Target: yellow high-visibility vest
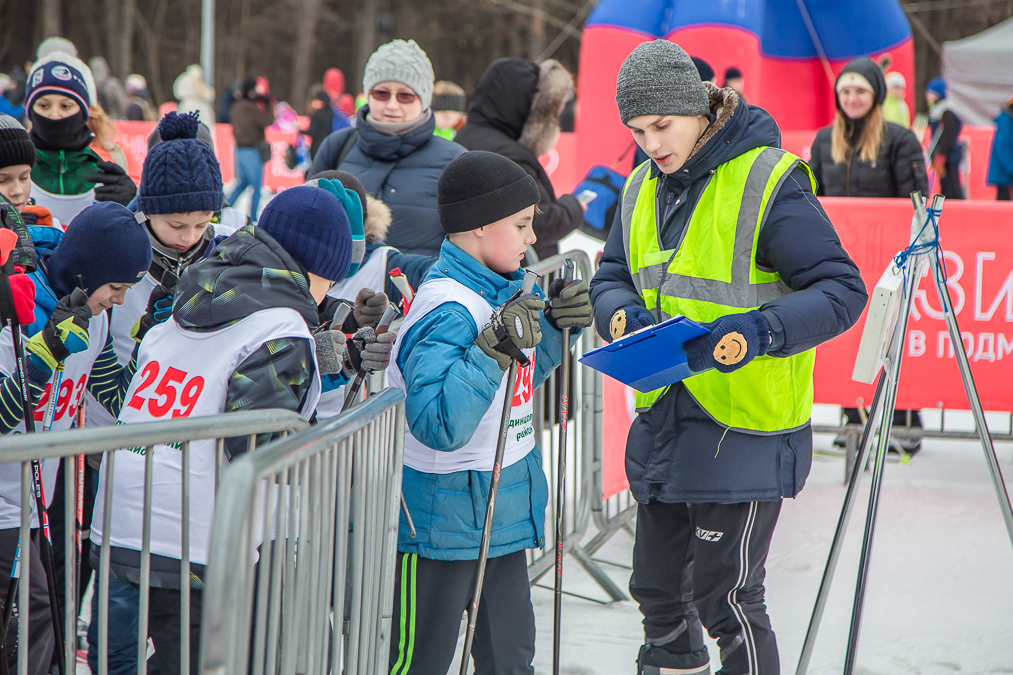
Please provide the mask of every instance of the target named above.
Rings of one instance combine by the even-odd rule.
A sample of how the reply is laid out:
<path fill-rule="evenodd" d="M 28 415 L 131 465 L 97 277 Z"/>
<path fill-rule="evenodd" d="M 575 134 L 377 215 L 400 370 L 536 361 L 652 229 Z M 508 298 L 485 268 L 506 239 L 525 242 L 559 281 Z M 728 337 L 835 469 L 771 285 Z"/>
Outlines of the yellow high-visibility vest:
<path fill-rule="evenodd" d="M 634 170 L 623 189 L 621 216 L 627 260 L 638 293 L 659 322 L 680 314 L 698 322 L 709 322 L 727 314 L 744 313 L 792 292 L 775 271 L 758 268 L 755 262 L 758 238 L 770 205 L 784 181 L 797 166 L 805 169 L 815 194 L 816 184 L 809 167 L 796 156 L 779 149 L 767 147 L 753 149 L 719 166 L 711 174 L 676 248 L 663 251 L 656 214 L 656 178 L 651 178 L 649 160 Z M 810 420 L 813 398 L 814 349 L 787 358 L 759 357 L 729 375 L 713 369 L 683 380 L 685 387 L 706 412 L 721 425 L 749 433 L 779 433 L 804 427 Z M 637 410 L 647 410 L 666 392 L 667 388 L 636 394 Z"/>

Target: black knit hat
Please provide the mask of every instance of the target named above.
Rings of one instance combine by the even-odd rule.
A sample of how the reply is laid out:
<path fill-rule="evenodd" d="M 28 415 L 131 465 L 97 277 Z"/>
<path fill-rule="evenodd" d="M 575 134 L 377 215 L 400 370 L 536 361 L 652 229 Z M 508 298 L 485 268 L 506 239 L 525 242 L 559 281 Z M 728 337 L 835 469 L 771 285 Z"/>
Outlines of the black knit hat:
<path fill-rule="evenodd" d="M 4 114 L 0 114 L 0 168 L 22 165 L 34 166 L 36 162 L 36 149 L 24 127 L 14 118 Z"/>
<path fill-rule="evenodd" d="M 482 151 L 472 151 L 459 156 L 446 167 L 439 180 L 437 191 L 438 208 L 442 229 L 447 234 L 477 229 L 511 216 L 540 201 L 539 190 L 533 178 L 514 162 L 499 154 Z"/>

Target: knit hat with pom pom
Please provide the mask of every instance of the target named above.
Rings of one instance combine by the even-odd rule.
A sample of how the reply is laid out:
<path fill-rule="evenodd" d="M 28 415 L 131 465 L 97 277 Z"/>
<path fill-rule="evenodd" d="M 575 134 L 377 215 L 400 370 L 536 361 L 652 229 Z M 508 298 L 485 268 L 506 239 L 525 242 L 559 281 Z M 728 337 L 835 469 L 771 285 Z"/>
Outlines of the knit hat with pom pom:
<path fill-rule="evenodd" d="M 201 212 L 217 212 L 221 210 L 224 198 L 221 170 L 212 148 L 197 139 L 199 121 L 197 112 L 183 114 L 168 112 L 159 123 L 158 132 L 162 142 L 154 146 L 146 156 L 137 199 L 137 209 L 147 215 Z"/>

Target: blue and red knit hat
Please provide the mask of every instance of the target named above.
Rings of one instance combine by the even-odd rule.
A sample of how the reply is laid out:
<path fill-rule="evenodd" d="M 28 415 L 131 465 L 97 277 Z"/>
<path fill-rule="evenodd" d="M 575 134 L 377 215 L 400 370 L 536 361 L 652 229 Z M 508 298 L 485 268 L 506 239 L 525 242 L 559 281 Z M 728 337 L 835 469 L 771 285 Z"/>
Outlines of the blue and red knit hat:
<path fill-rule="evenodd" d="M 86 120 L 90 115 L 89 108 L 96 99 L 96 88 L 91 70 L 84 62 L 69 53 L 59 52 L 52 52 L 35 64 L 27 80 L 26 91 L 26 109 L 30 110 L 38 97 L 48 94 L 59 94 L 71 98 L 77 102 L 84 113 Z"/>

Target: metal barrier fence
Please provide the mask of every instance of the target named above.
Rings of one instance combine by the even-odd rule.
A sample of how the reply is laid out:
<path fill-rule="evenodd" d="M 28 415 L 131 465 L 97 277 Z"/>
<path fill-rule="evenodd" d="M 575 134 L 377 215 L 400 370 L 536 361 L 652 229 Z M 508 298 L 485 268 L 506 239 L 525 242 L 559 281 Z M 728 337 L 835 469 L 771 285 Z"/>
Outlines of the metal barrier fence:
<path fill-rule="evenodd" d="M 211 439 L 216 441 L 216 483 L 224 460 L 224 438 L 247 437 L 248 448 L 255 449 L 258 434 L 295 431 L 309 426 L 296 413 L 282 410 L 261 410 L 204 417 L 5 437 L 0 442 L 4 463 L 21 463 L 21 504 L 34 505 L 32 462 L 75 458 L 74 466 L 84 466 L 84 456 L 102 453 L 105 475 L 112 475 L 118 451 L 127 447 L 143 452 L 145 459 L 144 505 L 144 541 L 141 551 L 141 569 L 137 660 L 139 673 L 146 672 L 147 643 L 148 573 L 150 569 L 150 525 L 154 446 L 178 447 L 183 468 L 189 466 L 190 442 Z M 67 558 L 64 565 L 64 657 L 68 673 L 75 672 L 77 659 L 76 648 L 77 620 L 79 614 L 75 558 L 80 552 L 78 534 L 79 501 L 84 495 L 78 472 L 65 471 L 65 525 L 64 548 Z M 20 571 L 17 601 L 18 613 L 18 637 L 17 674 L 28 675 L 30 563 L 31 547 L 22 544 L 16 563 Z M 99 675 L 106 675 L 108 667 L 110 552 L 109 537 L 105 536 L 102 543 L 96 591 L 99 598 L 98 631 L 99 638 Z M 189 472 L 183 470 L 180 493 L 185 514 L 180 525 L 184 551 L 188 548 L 190 520 L 185 516 L 189 502 Z M 110 533 L 109 520 L 112 513 L 112 481 L 106 480 L 103 533 Z M 28 543 L 33 508 L 21 508 L 20 541 Z M 189 630 L 182 628 L 181 662 L 185 673 L 189 666 Z M 190 570 L 185 557 L 181 569 L 181 587 L 190 588 Z M 189 625 L 189 603 L 182 603 L 181 627 Z"/>
<path fill-rule="evenodd" d="M 635 512 L 628 492 L 607 501 L 602 499 L 602 374 L 582 366 L 574 359 L 570 404 L 572 429 L 566 450 L 566 541 L 564 553 L 572 556 L 602 588 L 613 601 L 626 600 L 626 595 L 591 557 L 609 538 L 626 524 Z M 559 455 L 558 396 L 558 379 L 561 375 L 557 369 L 535 393 L 535 429 L 537 438 L 544 439 L 547 431 L 551 442 L 541 445 L 543 453 L 543 467 L 550 485 L 555 486 Z M 590 281 L 595 270 L 585 252 L 572 251 L 531 264 L 527 269 L 538 273 L 541 278 L 539 284 L 544 291 L 561 274 L 565 260 L 570 259 L 576 264 L 580 278 Z M 533 585 L 554 566 L 554 542 L 551 538 L 556 515 L 555 490 L 551 488 L 547 515 L 546 538 L 540 550 L 529 550 L 529 578 Z M 577 344 L 577 356 L 603 344 L 592 326 L 585 330 Z M 598 534 L 586 545 L 581 545 L 593 515 Z"/>
<path fill-rule="evenodd" d="M 976 428 L 969 430 L 946 429 L 946 410 L 940 407 L 935 409 L 939 412 L 940 423 L 938 428 L 919 426 L 913 423 L 915 415 L 923 411 L 905 411 L 904 424 L 894 424 L 891 431 L 891 437 L 896 440 L 920 440 L 926 438 L 954 440 L 975 440 L 979 438 Z M 866 410 L 859 408 L 859 415 L 863 424 L 848 423 L 842 411 L 842 419 L 839 425 L 813 424 L 812 429 L 813 433 L 831 433 L 843 439 L 845 460 L 843 482 L 846 486 L 854 468 L 857 457 L 859 443 L 864 427 L 864 423 L 868 414 Z M 1013 441 L 1013 413 L 1003 413 L 1008 416 L 1008 431 L 1002 432 L 994 430 L 990 422 L 989 431 L 993 441 Z M 878 429 L 873 431 L 874 439 L 878 437 Z M 870 453 L 866 466 L 872 461 L 872 453 Z"/>
<path fill-rule="evenodd" d="M 278 441 L 233 463 L 223 478 L 213 525 L 201 637 L 201 673 L 205 675 L 252 675 L 337 673 L 372 675 L 386 671 L 390 640 L 404 440 L 404 393 L 389 388 L 351 410 L 295 436 Z"/>

